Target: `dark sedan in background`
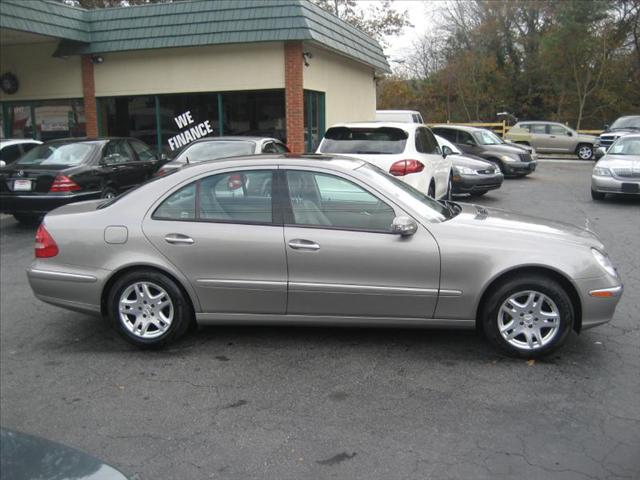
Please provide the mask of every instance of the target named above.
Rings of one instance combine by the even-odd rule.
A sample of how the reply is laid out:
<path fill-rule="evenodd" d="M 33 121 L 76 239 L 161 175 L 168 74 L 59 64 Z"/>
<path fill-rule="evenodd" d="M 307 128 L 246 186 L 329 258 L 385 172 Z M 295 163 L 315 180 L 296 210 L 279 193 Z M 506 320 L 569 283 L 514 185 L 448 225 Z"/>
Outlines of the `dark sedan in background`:
<path fill-rule="evenodd" d="M 54 140 L 35 147 L 16 162 L 0 170 L 0 212 L 11 214 L 21 223 L 37 223 L 45 213 L 58 207 L 73 202 L 101 198 L 111 198 L 150 179 L 158 166 L 158 159 L 148 145 L 136 139 L 128 138 L 76 139 Z"/>
<path fill-rule="evenodd" d="M 474 155 L 495 164 L 505 176 L 525 176 L 535 171 L 537 164 L 533 152 L 530 147 L 507 143 L 494 133 L 486 129 L 468 126 L 452 125 L 446 124 L 431 127 L 433 133 L 442 137 L 455 144 L 457 148 L 466 154 Z"/>
<path fill-rule="evenodd" d="M 504 176 L 496 165 L 492 163 L 471 155 L 462 153 L 457 147 L 447 140 L 437 135 L 435 135 L 437 141 L 444 155 L 451 159 L 452 165 L 452 194 L 457 195 L 464 194 L 468 194 L 472 196 L 480 196 L 486 194 L 488 191 L 500 188 L 504 180 Z"/>

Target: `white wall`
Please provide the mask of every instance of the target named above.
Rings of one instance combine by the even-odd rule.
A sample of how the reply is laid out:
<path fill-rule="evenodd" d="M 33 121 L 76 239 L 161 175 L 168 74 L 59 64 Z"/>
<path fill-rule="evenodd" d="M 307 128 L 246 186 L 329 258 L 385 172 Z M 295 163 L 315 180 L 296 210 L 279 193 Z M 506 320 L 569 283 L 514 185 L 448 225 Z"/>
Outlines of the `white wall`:
<path fill-rule="evenodd" d="M 104 63 L 96 65 L 94 69 L 96 92 L 96 96 L 107 96 L 194 92 L 210 92 L 232 90 L 248 90 L 284 88 L 284 56 L 282 43 L 258 43 L 256 44 L 209 46 L 110 53 L 104 54 Z"/>
<path fill-rule="evenodd" d="M 305 44 L 304 51 L 310 51 L 314 57 L 308 60 L 310 67 L 304 67 L 303 85 L 305 89 L 314 90 L 325 92 L 326 124 L 327 128 L 336 123 L 355 121 L 375 121 L 376 99 L 376 87 L 373 68 L 359 63 L 315 46 Z"/>
<path fill-rule="evenodd" d="M 11 72 L 17 76 L 19 83 L 19 90 L 14 94 L 9 95 L 0 91 L 0 101 L 8 101 L 41 99 L 82 98 L 81 60 L 79 56 L 69 57 L 65 59 L 51 57 L 57 46 L 57 42 L 2 46 L 0 54 L 0 73 Z"/>

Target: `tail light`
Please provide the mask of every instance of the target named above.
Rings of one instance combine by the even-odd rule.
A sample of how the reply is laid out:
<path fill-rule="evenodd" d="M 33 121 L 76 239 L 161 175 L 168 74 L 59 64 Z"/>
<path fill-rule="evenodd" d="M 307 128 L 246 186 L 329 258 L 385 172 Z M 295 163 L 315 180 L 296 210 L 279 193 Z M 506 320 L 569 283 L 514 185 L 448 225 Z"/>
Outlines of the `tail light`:
<path fill-rule="evenodd" d="M 68 177 L 64 175 L 57 175 L 54 180 L 50 188 L 49 192 L 67 192 L 80 190 L 81 188 L 80 186 Z"/>
<path fill-rule="evenodd" d="M 416 173 L 420 172 L 424 170 L 424 164 L 417 160 L 407 159 L 409 160 L 401 160 L 394 163 L 390 168 L 389 173 L 395 176 L 404 176 L 411 173 Z"/>
<path fill-rule="evenodd" d="M 59 250 L 57 245 L 53 238 L 45 228 L 44 224 L 40 224 L 37 230 L 35 240 L 35 258 L 48 258 L 56 256 L 58 254 Z"/>

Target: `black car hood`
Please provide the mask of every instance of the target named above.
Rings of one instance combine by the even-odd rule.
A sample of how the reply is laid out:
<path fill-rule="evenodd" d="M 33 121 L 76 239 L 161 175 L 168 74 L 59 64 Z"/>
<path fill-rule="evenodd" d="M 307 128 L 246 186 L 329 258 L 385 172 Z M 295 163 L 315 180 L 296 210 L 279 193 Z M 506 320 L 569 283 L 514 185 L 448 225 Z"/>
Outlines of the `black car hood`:
<path fill-rule="evenodd" d="M 447 156 L 447 158 L 450 158 L 453 166 L 463 167 L 467 167 L 476 170 L 482 170 L 492 168 L 495 166 L 492 163 L 484 160 L 480 157 L 474 155 L 468 154 L 452 154 Z"/>
<path fill-rule="evenodd" d="M 96 458 L 80 451 L 46 439 L 6 429 L 0 429 L 0 470 L 2 479 L 21 480 L 44 479 L 69 480 L 128 480 L 123 474 Z"/>

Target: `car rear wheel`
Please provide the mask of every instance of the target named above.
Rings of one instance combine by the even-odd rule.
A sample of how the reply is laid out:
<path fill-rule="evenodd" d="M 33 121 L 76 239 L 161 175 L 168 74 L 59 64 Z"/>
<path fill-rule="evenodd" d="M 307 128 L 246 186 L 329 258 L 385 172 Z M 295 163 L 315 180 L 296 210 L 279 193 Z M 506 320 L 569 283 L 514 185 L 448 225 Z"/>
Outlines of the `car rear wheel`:
<path fill-rule="evenodd" d="M 109 319 L 115 329 L 129 342 L 142 347 L 161 347 L 175 341 L 185 334 L 194 321 L 193 311 L 189 300 L 175 282 L 167 276 L 159 272 L 151 270 L 139 270 L 125 274 L 115 282 L 109 293 L 108 302 L 109 309 L 108 313 Z"/>
<path fill-rule="evenodd" d="M 606 195 L 605 193 L 599 192 L 595 190 L 592 187 L 591 192 L 591 196 L 593 200 L 604 200 Z"/>
<path fill-rule="evenodd" d="M 36 214 L 18 213 L 14 213 L 13 216 L 15 220 L 22 224 L 31 226 L 36 225 L 40 223 L 42 219 L 42 215 Z"/>
<path fill-rule="evenodd" d="M 558 348 L 566 341 L 574 321 L 574 310 L 568 294 L 558 282 L 549 277 L 538 275 L 528 275 L 521 278 L 512 277 L 495 288 L 486 301 L 481 315 L 482 326 L 488 340 L 495 346 L 509 355 L 524 358 L 537 358 L 549 354 Z"/>
<path fill-rule="evenodd" d="M 593 150 L 593 146 L 588 144 L 582 144 L 577 147 L 576 153 L 581 160 L 589 160 L 593 158 L 594 151 Z"/>

